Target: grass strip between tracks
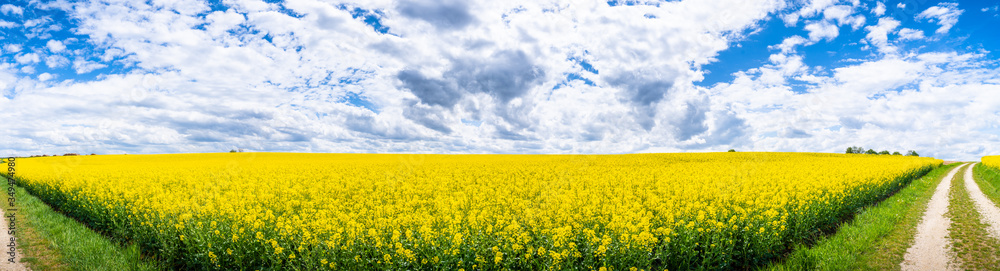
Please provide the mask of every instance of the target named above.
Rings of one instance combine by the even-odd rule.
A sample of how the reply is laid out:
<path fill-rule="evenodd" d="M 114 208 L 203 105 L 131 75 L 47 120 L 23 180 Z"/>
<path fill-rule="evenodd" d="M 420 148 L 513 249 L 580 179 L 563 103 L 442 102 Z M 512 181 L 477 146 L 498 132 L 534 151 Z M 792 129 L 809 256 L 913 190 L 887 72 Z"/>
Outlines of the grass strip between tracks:
<path fill-rule="evenodd" d="M 986 229 L 988 225 L 983 222 L 981 216 L 969 194 L 964 181 L 965 171 L 963 170 L 952 183 L 950 191 L 950 199 L 949 210 L 946 216 L 952 220 L 948 238 L 952 241 L 952 251 L 954 251 L 958 261 L 964 270 L 996 270 L 1000 265 L 1000 241 L 990 237 Z"/>

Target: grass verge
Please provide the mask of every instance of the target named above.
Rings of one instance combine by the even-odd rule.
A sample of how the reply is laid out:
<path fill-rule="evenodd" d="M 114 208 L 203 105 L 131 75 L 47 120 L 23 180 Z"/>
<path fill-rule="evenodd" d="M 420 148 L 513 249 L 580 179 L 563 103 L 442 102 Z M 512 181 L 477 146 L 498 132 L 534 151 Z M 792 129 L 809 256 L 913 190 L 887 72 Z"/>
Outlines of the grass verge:
<path fill-rule="evenodd" d="M 885 270 L 898 269 L 908 248 L 911 244 L 918 224 L 936 187 L 947 173 L 960 164 L 949 164 L 937 168 L 906 186 L 890 197 L 877 204 L 864 208 L 851 220 L 840 227 L 836 233 L 819 240 L 812 247 L 800 246 L 793 250 L 784 261 L 774 263 L 762 269 L 767 270 Z"/>
<path fill-rule="evenodd" d="M 162 270 L 159 264 L 153 261 L 143 259 L 137 246 L 123 247 L 76 221 L 54 210 L 37 198 L 28 193 L 22 187 L 17 187 L 16 195 L 19 211 L 16 218 L 19 223 L 16 235 L 19 247 L 24 255 L 22 261 L 33 270 Z"/>
<path fill-rule="evenodd" d="M 949 210 L 946 216 L 950 218 L 952 222 L 949 232 L 949 237 L 953 244 L 952 248 L 964 270 L 996 270 L 1000 265 L 1000 242 L 993 238 L 989 237 L 987 230 L 988 225 L 982 222 L 981 217 L 966 189 L 963 171 L 952 183 L 950 194 Z"/>
<path fill-rule="evenodd" d="M 975 181 L 985 195 L 995 204 L 1000 208 L 1000 169 L 984 165 L 980 163 L 973 168 L 973 173 Z"/>

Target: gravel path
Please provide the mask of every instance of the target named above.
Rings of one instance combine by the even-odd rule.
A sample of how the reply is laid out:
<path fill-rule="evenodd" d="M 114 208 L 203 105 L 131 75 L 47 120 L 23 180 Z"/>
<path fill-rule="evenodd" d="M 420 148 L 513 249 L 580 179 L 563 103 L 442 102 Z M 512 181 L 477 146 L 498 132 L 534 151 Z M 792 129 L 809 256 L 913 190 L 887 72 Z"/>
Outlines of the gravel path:
<path fill-rule="evenodd" d="M 0 216 L 4 217 L 2 227 L 0 227 L 0 239 L 3 239 L 4 252 L 0 261 L 0 270 L 15 271 L 29 270 L 21 261 L 22 251 L 19 249 L 16 250 L 15 262 L 11 263 L 8 259 L 10 258 L 9 252 L 11 248 L 9 245 L 13 237 L 9 233 L 8 229 L 10 220 L 4 213 L 4 209 L 0 207 Z M 15 231 L 17 224 L 15 220 Z"/>
<path fill-rule="evenodd" d="M 1000 209 L 990 200 L 986 197 L 973 179 L 973 175 L 972 166 L 969 166 L 965 173 L 965 185 L 981 216 L 984 223 L 991 226 L 987 230 L 992 238 L 1000 239 Z"/>
<path fill-rule="evenodd" d="M 914 243 L 907 251 L 904 257 L 904 261 L 900 264 L 902 270 L 958 270 L 959 266 L 953 262 L 950 250 L 951 244 L 947 237 L 951 220 L 944 216 L 948 210 L 949 198 L 949 190 L 952 179 L 962 166 L 958 166 L 950 171 L 938 185 L 930 201 L 921 221 L 918 225 Z"/>

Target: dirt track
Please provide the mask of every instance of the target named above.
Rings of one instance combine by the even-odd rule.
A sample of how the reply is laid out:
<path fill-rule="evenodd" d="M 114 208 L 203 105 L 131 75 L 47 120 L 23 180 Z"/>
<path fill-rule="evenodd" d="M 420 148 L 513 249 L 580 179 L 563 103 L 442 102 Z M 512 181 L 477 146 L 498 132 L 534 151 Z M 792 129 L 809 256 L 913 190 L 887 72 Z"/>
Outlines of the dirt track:
<path fill-rule="evenodd" d="M 965 185 L 973 201 L 975 202 L 976 208 L 979 212 L 984 223 L 991 226 L 987 229 L 991 237 L 1000 240 L 1000 208 L 985 196 L 977 184 L 973 179 L 973 174 L 972 167 L 974 165 L 969 166 L 965 173 Z"/>
<path fill-rule="evenodd" d="M 2 259 L 2 263 L 0 263 L 0 270 L 11 271 L 15 271 L 30 270 L 21 262 L 22 251 L 19 249 L 16 250 L 16 255 L 14 263 L 9 262 L 10 255 L 7 253 L 11 247 L 8 246 L 12 240 L 12 236 L 10 235 L 8 230 L 10 219 L 6 217 L 4 213 L 4 209 L 0 207 L 0 216 L 4 216 L 4 220 L 0 229 L 1 233 L 0 234 L 0 238 L 2 238 L 4 245 L 4 251 Z M 15 219 L 15 231 L 16 229 L 16 221 Z"/>
<path fill-rule="evenodd" d="M 904 257 L 904 261 L 900 264 L 902 270 L 958 270 L 959 266 L 952 260 L 950 248 L 951 244 L 948 238 L 948 229 L 951 223 L 950 219 L 944 216 L 948 212 L 949 198 L 949 191 L 952 179 L 962 166 L 959 166 L 951 170 L 937 186 L 921 221 L 918 225 L 914 244 L 907 251 Z"/>

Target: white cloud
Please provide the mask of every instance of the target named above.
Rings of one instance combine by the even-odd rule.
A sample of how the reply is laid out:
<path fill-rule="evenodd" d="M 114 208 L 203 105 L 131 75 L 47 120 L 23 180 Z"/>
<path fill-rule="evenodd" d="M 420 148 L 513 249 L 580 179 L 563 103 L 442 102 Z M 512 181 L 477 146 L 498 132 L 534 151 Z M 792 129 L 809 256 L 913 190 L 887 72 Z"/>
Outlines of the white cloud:
<path fill-rule="evenodd" d="M 825 21 L 836 21 L 840 25 L 848 25 L 852 26 L 852 29 L 856 30 L 863 26 L 866 20 L 864 15 L 850 16 L 855 13 L 855 9 L 853 6 L 841 5 L 834 5 L 826 8 L 823 13 Z"/>
<path fill-rule="evenodd" d="M 91 72 L 91 71 L 107 67 L 107 65 L 101 63 L 89 61 L 82 58 L 78 58 L 71 62 L 73 68 L 77 74 L 83 74 Z"/>
<path fill-rule="evenodd" d="M 876 5 L 876 6 L 871 12 L 876 16 L 881 16 L 885 14 L 886 8 L 885 4 L 881 2 L 877 2 Z"/>
<path fill-rule="evenodd" d="M 799 20 L 805 20 L 810 19 L 822 14 L 826 20 L 831 20 L 840 19 L 839 23 L 844 24 L 844 20 L 853 12 L 853 6 L 841 5 L 836 5 L 840 0 L 812 0 L 801 8 L 792 12 L 781 15 L 781 17 L 786 26 L 795 26 Z M 860 3 L 854 3 L 855 6 Z"/>
<path fill-rule="evenodd" d="M 19 52 L 22 50 L 22 46 L 20 44 L 16 44 L 10 43 L 12 44 L 8 44 L 4 45 L 4 50 L 8 52 L 14 53 Z"/>
<path fill-rule="evenodd" d="M 936 6 L 931 7 L 925 10 L 915 17 L 919 20 L 928 19 L 932 21 L 935 21 L 941 26 L 934 32 L 938 34 L 946 34 L 957 22 L 959 16 L 965 11 L 958 8 L 958 3 L 941 3 Z"/>
<path fill-rule="evenodd" d="M 839 35 L 839 28 L 835 25 L 831 24 L 826 21 L 820 21 L 822 22 L 810 23 L 803 28 L 809 32 L 809 39 L 814 42 L 824 39 L 831 41 Z"/>
<path fill-rule="evenodd" d="M 873 26 L 868 26 L 864 29 L 869 32 L 866 36 L 866 39 L 882 53 L 892 53 L 896 52 L 897 48 L 889 43 L 888 38 L 888 34 L 894 33 L 895 29 L 900 26 L 900 22 L 888 17 L 879 18 L 878 24 Z"/>
<path fill-rule="evenodd" d="M 838 0 L 812 0 L 797 12 L 805 18 L 809 18 L 818 14 L 826 9 L 840 1 Z"/>
<path fill-rule="evenodd" d="M 823 14 L 825 20 L 837 20 L 842 22 L 844 20 L 848 17 L 853 13 L 853 7 L 845 5 L 835 5 L 824 9 Z"/>
<path fill-rule="evenodd" d="M 739 123 L 739 119 L 715 112 L 691 82 L 700 78 L 699 66 L 714 61 L 716 54 L 758 27 L 760 21 L 785 4 L 777 1 L 733 1 L 663 3 L 657 6 L 609 6 L 604 2 L 586 3 L 429 2 L 403 7 L 389 0 L 346 5 L 381 11 L 379 19 L 392 35 L 381 34 L 337 6 L 317 1 L 288 2 L 283 6 L 303 16 L 287 16 L 276 5 L 255 1 L 233 2 L 234 8 L 201 16 L 181 6 L 109 5 L 98 3 L 77 3 L 72 10 L 81 23 L 74 30 L 113 53 L 74 59 L 71 66 L 79 73 L 87 73 L 107 65 L 94 60 L 134 63 L 135 74 L 109 75 L 105 79 L 37 90 L 39 94 L 26 94 L 18 104 L 27 104 L 41 93 L 89 92 L 89 104 L 104 105 L 93 113 L 76 113 L 77 118 L 48 120 L 39 128 L 77 122 L 85 127 L 62 133 L 36 133 L 38 142 L 98 142 L 108 140 L 139 146 L 170 143 L 171 147 L 93 146 L 97 148 L 137 151 L 206 151 L 241 143 L 271 150 L 457 152 L 609 152 L 647 150 L 651 145 L 684 147 L 675 142 L 708 142 L 726 145 L 744 132 L 723 127 L 718 123 Z M 421 84 L 454 85 L 453 96 L 437 97 L 419 91 Z M 87 120 L 83 115 L 109 113 L 130 116 L 104 125 Z M 378 113 L 342 102 L 350 91 L 374 105 Z M 71 95 L 31 112 L 57 111 L 77 103 Z M 411 12 L 415 8 L 425 11 L 449 10 L 459 17 L 434 18 Z M 569 72 L 591 80 L 594 86 L 575 80 L 564 83 Z M 586 60 L 599 74 L 582 70 L 580 60 Z M 48 65 L 59 66 L 63 59 L 45 58 Z M 477 126 L 463 125 L 462 119 L 481 123 Z M 405 70 L 419 71 L 403 79 Z"/>
<path fill-rule="evenodd" d="M 18 15 L 22 15 L 23 13 L 23 8 L 10 4 L 5 4 L 1 6 L 0 7 L 0 13 L 2 13 L 5 15 L 9 15 L 13 14 Z"/>
<path fill-rule="evenodd" d="M 781 52 L 786 54 L 795 51 L 795 47 L 799 45 L 806 44 L 810 41 L 800 36 L 795 36 L 789 37 L 784 39 L 781 44 L 769 46 L 769 49 L 780 49 Z"/>
<path fill-rule="evenodd" d="M 20 64 L 32 64 L 40 61 L 40 58 L 38 54 L 34 53 L 28 53 L 24 54 L 19 54 L 14 57 L 15 61 Z"/>
<path fill-rule="evenodd" d="M 58 53 L 61 52 L 66 49 L 66 47 L 61 41 L 53 40 L 49 40 L 46 44 L 50 51 L 54 53 Z"/>
<path fill-rule="evenodd" d="M 786 26 L 790 27 L 796 25 L 800 17 L 801 16 L 797 13 L 791 13 L 783 15 L 781 17 Z"/>
<path fill-rule="evenodd" d="M 11 28 L 16 27 L 19 25 L 16 23 L 0 19 L 0 28 Z"/>
<path fill-rule="evenodd" d="M 1000 142 L 1000 138 L 991 132 L 998 118 L 996 106 L 1000 105 L 1000 97 L 991 94 L 1000 90 L 1000 74 L 980 66 L 991 61 L 983 55 L 933 52 L 912 54 L 902 58 L 893 55 L 844 67 L 832 69 L 832 75 L 813 74 L 797 78 L 807 78 L 816 84 L 801 93 L 793 92 L 789 84 L 772 85 L 773 80 L 762 75 L 743 74 L 730 84 L 720 84 L 709 90 L 715 104 L 740 104 L 735 109 L 754 133 L 753 149 L 783 150 L 790 151 L 819 148 L 838 153 L 845 146 L 859 145 L 877 150 L 904 151 L 910 149 L 918 150 L 922 155 L 946 159 L 974 160 L 983 155 L 1000 152 L 991 142 Z M 942 144 L 953 146 L 946 148 L 935 147 Z M 774 66 L 770 64 L 760 68 L 765 69 Z M 808 68 L 799 72 L 810 73 Z"/>
<path fill-rule="evenodd" d="M 898 32 L 900 42 L 901 41 L 914 40 L 918 40 L 926 38 L 923 32 L 923 31 L 915 29 L 907 28 L 901 28 Z"/>
<path fill-rule="evenodd" d="M 902 9 L 904 9 L 906 6 L 907 5 L 901 2 L 897 4 L 897 8 Z"/>
<path fill-rule="evenodd" d="M 846 25 L 850 25 L 852 28 L 852 30 L 857 30 L 861 28 L 866 22 L 866 17 L 861 15 L 856 15 L 858 16 L 854 16 L 846 18 L 842 23 L 842 24 Z"/>
<path fill-rule="evenodd" d="M 46 81 L 52 79 L 54 76 L 51 74 L 47 73 L 43 73 L 39 75 L 38 76 L 38 80 L 41 81 Z"/>
<path fill-rule="evenodd" d="M 64 67 L 70 64 L 70 63 L 69 59 L 63 56 L 59 55 L 51 55 L 46 57 L 45 57 L 44 61 L 49 68 L 57 68 Z"/>
<path fill-rule="evenodd" d="M 209 34 L 214 37 L 220 37 L 228 31 L 245 22 L 246 20 L 244 15 L 230 10 L 225 12 L 220 11 L 216 11 L 206 16 L 206 21 L 210 23 L 210 24 L 207 28 Z"/>
<path fill-rule="evenodd" d="M 1000 11 L 1000 5 L 995 5 L 991 7 L 986 7 L 981 9 L 981 12 L 991 13 L 990 12 L 994 13 L 994 16 L 998 16 L 997 12 Z"/>
<path fill-rule="evenodd" d="M 765 151 L 839 151 L 850 145 L 903 151 L 911 149 L 942 158 L 970 158 L 979 143 L 995 153 L 1000 139 L 974 131 L 997 121 L 998 98 L 990 97 L 1000 83 L 996 71 L 978 67 L 992 60 L 975 54 L 900 52 L 889 39 L 901 23 L 885 17 L 866 29 L 865 42 L 882 52 L 844 66 L 808 66 L 798 47 L 837 38 L 840 25 L 860 29 L 867 14 L 859 1 L 815 1 L 781 16 L 785 23 L 803 21 L 809 34 L 791 36 L 768 48 L 774 50 L 764 65 L 737 72 L 734 79 L 706 89 L 693 83 L 703 79 L 702 68 L 788 5 L 777 1 L 696 1 L 664 2 L 656 6 L 610 6 L 603 2 L 426 1 L 414 3 L 383 0 L 343 4 L 372 11 L 389 33 L 382 34 L 344 10 L 321 1 L 287 2 L 284 8 L 257 0 L 225 1 L 231 10 L 212 12 L 198 3 L 131 3 L 127 5 L 79 2 L 70 9 L 81 24 L 65 28 L 90 39 L 63 42 L 96 46 L 98 55 L 62 57 L 55 55 L 40 57 L 49 68 L 69 67 L 84 75 L 113 63 L 127 66 L 125 74 L 103 74 L 91 81 L 59 80 L 73 76 L 35 74 L 34 67 L 0 63 L 0 91 L 17 94 L 14 99 L 0 99 L 0 107 L 15 113 L 12 119 L 32 119 L 9 124 L 0 141 L 12 143 L 3 152 L 28 154 L 76 152 L 119 153 L 205 152 L 240 148 L 269 151 L 471 153 L 601 153 L 737 149 Z M 902 28 L 898 40 L 909 40 L 921 34 Z M 369 105 L 351 104 L 351 100 L 364 99 Z M 961 140 L 984 137 L 978 144 Z M 7 55 L 22 49 L 4 47 Z M 935 133 L 942 130 L 972 133 Z"/>

